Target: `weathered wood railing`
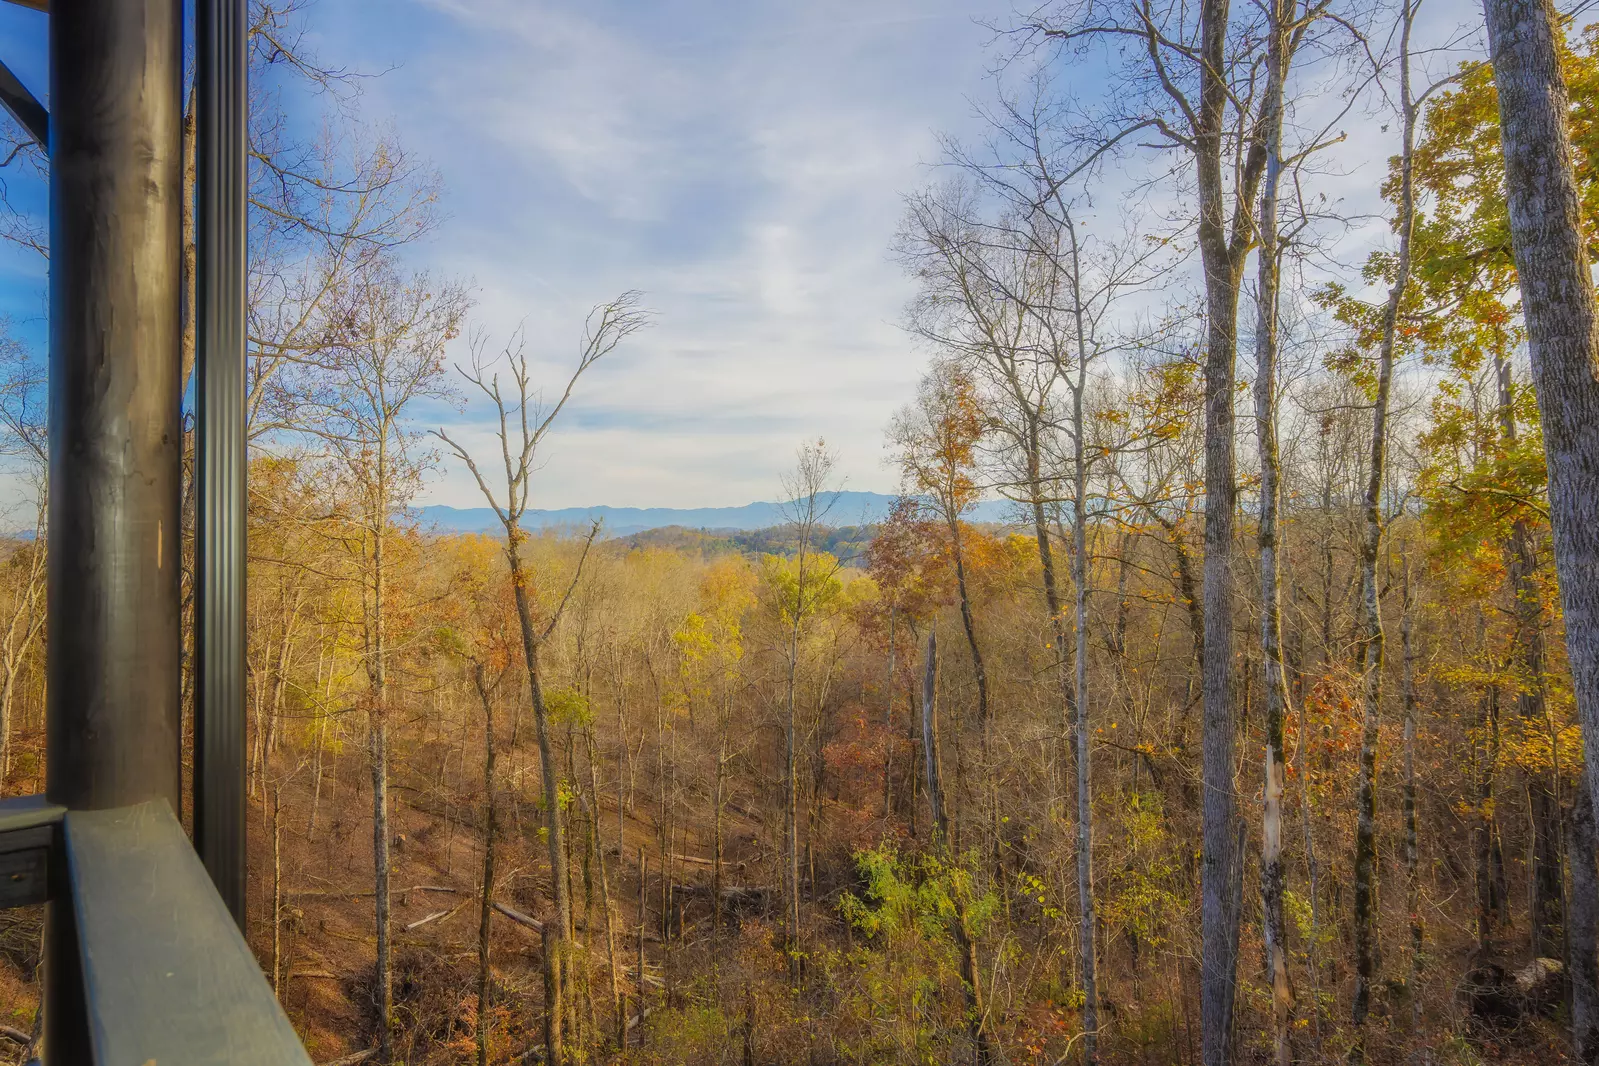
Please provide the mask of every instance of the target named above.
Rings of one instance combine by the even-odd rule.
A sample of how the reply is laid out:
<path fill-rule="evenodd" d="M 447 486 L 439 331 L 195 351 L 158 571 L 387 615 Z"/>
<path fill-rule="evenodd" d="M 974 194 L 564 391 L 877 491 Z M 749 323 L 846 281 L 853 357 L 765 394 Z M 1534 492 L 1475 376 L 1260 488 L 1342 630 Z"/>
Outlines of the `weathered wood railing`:
<path fill-rule="evenodd" d="M 71 921 L 51 921 L 49 936 L 76 936 L 81 1015 L 86 1023 L 93 1066 L 222 1066 L 309 1066 L 310 1061 L 229 911 L 167 803 L 163 799 L 101 811 L 68 811 L 37 796 L 0 800 L 0 907 L 40 904 L 69 909 Z"/>

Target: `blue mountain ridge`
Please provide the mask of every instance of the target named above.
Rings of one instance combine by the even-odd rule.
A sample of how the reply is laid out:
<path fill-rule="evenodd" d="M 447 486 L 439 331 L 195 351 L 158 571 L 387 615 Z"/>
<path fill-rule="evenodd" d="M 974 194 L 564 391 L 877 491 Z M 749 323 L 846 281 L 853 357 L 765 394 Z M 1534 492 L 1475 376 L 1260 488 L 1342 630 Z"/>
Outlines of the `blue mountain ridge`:
<path fill-rule="evenodd" d="M 676 526 L 692 529 L 749 531 L 783 525 L 789 520 L 784 503 L 764 501 L 733 507 L 682 508 L 641 508 L 601 506 L 529 510 L 524 517 L 525 528 L 585 527 L 594 520 L 603 518 L 605 535 L 625 536 L 653 529 Z M 832 527 L 866 525 L 881 521 L 888 515 L 897 496 L 865 491 L 843 491 L 836 493 L 823 524 Z M 496 531 L 501 527 L 492 508 L 456 508 L 439 504 L 418 508 L 421 526 L 441 532 L 473 532 Z M 1001 499 L 979 502 L 968 517 L 981 523 L 1006 521 L 1015 505 Z"/>

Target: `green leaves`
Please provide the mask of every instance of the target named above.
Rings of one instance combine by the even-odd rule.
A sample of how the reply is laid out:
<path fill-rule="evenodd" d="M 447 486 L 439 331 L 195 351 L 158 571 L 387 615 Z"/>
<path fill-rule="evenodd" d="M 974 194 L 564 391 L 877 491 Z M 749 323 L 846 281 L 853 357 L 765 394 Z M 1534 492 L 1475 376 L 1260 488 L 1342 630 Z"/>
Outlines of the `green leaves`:
<path fill-rule="evenodd" d="M 579 728 L 587 727 L 593 720 L 593 713 L 588 700 L 583 694 L 574 688 L 564 686 L 552 688 L 544 692 L 544 702 L 547 716 L 552 725 L 561 726 L 570 725 Z"/>
<path fill-rule="evenodd" d="M 855 854 L 857 871 L 865 885 L 861 897 L 845 891 L 840 900 L 840 913 L 851 926 L 871 939 L 911 932 L 927 942 L 952 943 L 949 924 L 957 916 L 957 903 L 965 904 L 967 925 L 973 937 L 979 937 L 990 920 L 1000 911 L 1000 899 L 991 891 L 978 892 L 971 871 L 976 856 L 969 854 L 951 862 L 927 854 L 903 859 L 892 844 L 887 843 Z"/>

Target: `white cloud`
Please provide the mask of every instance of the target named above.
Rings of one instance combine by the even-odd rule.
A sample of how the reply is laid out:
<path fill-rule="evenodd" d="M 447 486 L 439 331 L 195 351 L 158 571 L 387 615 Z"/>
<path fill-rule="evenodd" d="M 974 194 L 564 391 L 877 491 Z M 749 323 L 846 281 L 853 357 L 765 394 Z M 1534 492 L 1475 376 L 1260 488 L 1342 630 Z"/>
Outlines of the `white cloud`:
<path fill-rule="evenodd" d="M 477 280 L 477 319 L 499 337 L 523 320 L 551 384 L 569 367 L 586 308 L 626 288 L 642 289 L 659 322 L 587 378 L 541 474 L 540 504 L 717 505 L 772 497 L 800 439 L 821 435 L 836 443 L 855 487 L 889 489 L 893 479 L 880 465 L 882 425 L 909 393 L 924 361 L 894 324 L 910 291 L 887 250 L 899 216 L 901 194 L 927 180 L 937 132 L 967 121 L 966 96 L 980 91 L 987 32 L 971 20 L 1007 10 L 995 3 L 831 5 L 681 3 L 635 5 L 436 0 L 404 8 L 417 18 L 396 19 L 397 4 L 345 3 L 322 31 L 325 51 L 373 67 L 401 64 L 370 87 L 366 107 L 392 116 L 405 138 L 444 170 L 448 224 L 416 259 Z M 474 490 L 458 471 L 429 487 L 434 502 L 471 503 Z"/>
<path fill-rule="evenodd" d="M 537 505 L 724 505 L 771 497 L 799 439 L 821 435 L 836 443 L 853 487 L 890 490 L 894 478 L 880 463 L 882 426 L 910 393 L 925 361 L 895 324 L 911 288 L 888 255 L 902 194 L 930 180 L 938 131 L 970 132 L 974 122 L 967 98 L 984 98 L 987 32 L 973 19 L 1008 17 L 1009 0 L 823 0 L 815 3 L 615 0 L 349 0 L 316 10 L 328 55 L 369 67 L 401 66 L 372 84 L 367 104 L 444 170 L 449 223 L 416 258 L 478 283 L 477 321 L 501 338 L 522 321 L 549 383 L 565 380 L 585 310 L 624 289 L 641 288 L 660 320 L 587 378 L 545 457 Z M 1315 182 L 1345 214 L 1380 210 L 1376 190 L 1397 137 L 1367 110 L 1348 116 L 1350 135 Z M 1328 255 L 1351 264 L 1389 236 L 1379 217 L 1328 232 Z M 1473 3 L 1450 0 L 1429 11 L 1428 40 L 1443 41 L 1481 18 Z M 475 490 L 460 471 L 446 471 L 429 486 L 429 502 L 475 503 Z M 1338 104 L 1314 95 L 1301 116 L 1312 126 Z"/>

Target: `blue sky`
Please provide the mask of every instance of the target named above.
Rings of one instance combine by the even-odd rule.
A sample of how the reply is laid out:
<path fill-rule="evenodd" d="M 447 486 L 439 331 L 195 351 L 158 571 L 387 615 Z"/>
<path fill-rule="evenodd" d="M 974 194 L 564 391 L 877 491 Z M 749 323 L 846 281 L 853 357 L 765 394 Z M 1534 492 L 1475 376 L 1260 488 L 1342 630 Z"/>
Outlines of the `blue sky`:
<path fill-rule="evenodd" d="M 879 0 L 875 2 L 529 2 L 525 0 L 320 0 L 310 20 L 323 56 L 368 70 L 395 67 L 364 90 L 363 113 L 395 124 L 405 141 L 443 171 L 447 222 L 413 258 L 476 285 L 475 321 L 500 338 L 522 320 L 551 385 L 573 358 L 583 315 L 591 305 L 628 288 L 642 289 L 659 322 L 591 372 L 547 452 L 538 491 L 540 505 L 730 505 L 771 497 L 800 440 L 821 435 L 836 447 L 851 488 L 893 490 L 894 477 L 882 464 L 882 426 L 908 396 L 925 361 L 896 325 L 910 288 L 888 253 L 903 193 L 929 180 L 938 131 L 960 132 L 974 122 L 969 99 L 982 94 L 989 33 L 977 20 L 1002 17 L 1010 8 L 977 0 Z M 427 502 L 476 505 L 476 490 L 449 470 L 431 482 Z M 487 446 L 486 430 L 470 407 L 455 430 Z"/>
<path fill-rule="evenodd" d="M 439 168 L 444 182 L 443 225 L 408 255 L 414 266 L 469 281 L 476 297 L 472 322 L 500 340 L 523 322 L 544 382 L 563 384 L 587 309 L 626 289 L 642 289 L 658 323 L 590 372 L 545 453 L 534 505 L 721 506 L 774 498 L 799 442 L 822 435 L 835 447 L 849 488 L 894 491 L 895 477 L 882 461 L 884 424 L 912 394 L 926 359 L 897 325 L 912 286 L 888 254 L 905 193 L 935 179 L 939 132 L 967 138 L 980 130 L 973 103 L 990 98 L 990 23 L 1009 20 L 1010 0 L 317 0 L 305 10 L 309 40 L 327 64 L 386 74 L 366 81 L 358 104 L 363 121 L 392 126 L 410 149 Z M 1350 215 L 1376 207 L 1375 190 L 1394 139 L 1370 113 L 1350 116 L 1350 137 L 1316 179 Z M 18 334 L 43 347 L 44 263 L 0 248 L 0 310 Z M 37 92 L 44 89 L 44 19 L 36 13 L 0 3 L 0 53 Z M 1371 214 L 1332 238 L 1332 257 L 1352 264 L 1388 235 L 1381 218 Z M 429 482 L 420 502 L 475 506 L 481 501 L 465 472 L 445 466 Z M 1437 40 L 1481 22 L 1475 0 L 1430 0 L 1427 19 Z M 436 411 L 475 451 L 491 447 L 484 410 Z"/>

